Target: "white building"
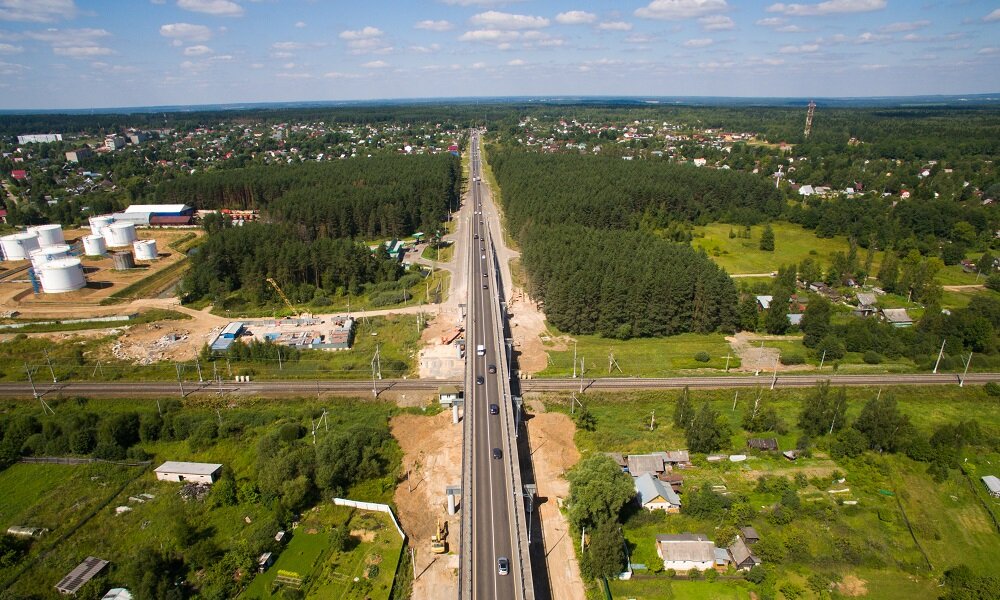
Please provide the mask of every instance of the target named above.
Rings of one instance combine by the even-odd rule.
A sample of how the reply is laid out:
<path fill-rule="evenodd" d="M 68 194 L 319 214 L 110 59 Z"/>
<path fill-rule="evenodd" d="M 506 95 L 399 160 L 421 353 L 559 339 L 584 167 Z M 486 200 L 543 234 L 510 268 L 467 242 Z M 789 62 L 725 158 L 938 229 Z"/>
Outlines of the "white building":
<path fill-rule="evenodd" d="M 647 472 L 641 476 L 633 478 L 634 485 L 639 503 L 645 510 L 663 510 L 668 513 L 679 513 L 681 506 L 680 498 L 670 485 L 663 482 Z"/>
<path fill-rule="evenodd" d="M 27 134 L 17 136 L 18 144 L 37 143 L 49 143 L 58 141 L 62 141 L 62 134 Z"/>
<path fill-rule="evenodd" d="M 672 569 L 679 572 L 695 569 L 702 571 L 714 568 L 716 559 L 715 544 L 702 534 L 683 533 L 685 534 L 656 535 L 656 552 L 664 562 L 664 569 Z"/>
<path fill-rule="evenodd" d="M 122 149 L 126 146 L 126 138 L 119 136 L 108 136 L 105 140 L 105 147 L 109 150 L 114 151 Z"/>
<path fill-rule="evenodd" d="M 996 498 L 1000 498 L 1000 479 L 992 475 L 988 475 L 981 478 L 985 485 L 986 485 L 991 496 Z"/>
<path fill-rule="evenodd" d="M 212 484 L 218 477 L 222 468 L 221 464 L 186 462 L 167 461 L 154 470 L 158 480 L 178 482 L 189 482 Z"/>

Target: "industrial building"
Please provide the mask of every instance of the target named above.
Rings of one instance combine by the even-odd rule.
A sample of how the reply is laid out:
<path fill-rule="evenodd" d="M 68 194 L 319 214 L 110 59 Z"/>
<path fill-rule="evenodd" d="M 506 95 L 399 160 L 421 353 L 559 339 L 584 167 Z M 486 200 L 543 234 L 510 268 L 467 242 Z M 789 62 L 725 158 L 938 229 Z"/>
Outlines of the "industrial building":
<path fill-rule="evenodd" d="M 164 225 L 190 225 L 193 221 L 194 209 L 185 204 L 166 204 L 162 205 L 131 205 L 122 212 L 111 215 L 115 222 L 127 222 L 137 226 Z"/>
<path fill-rule="evenodd" d="M 259 336 L 272 343 L 304 350 L 314 349 L 319 350 L 341 350 L 350 349 L 353 343 L 353 339 L 355 320 L 349 317 L 336 317 L 330 320 L 330 328 L 324 331 L 318 327 L 326 322 L 313 319 L 289 319 L 255 324 L 257 331 L 266 330 Z M 292 330 L 286 330 L 282 327 L 290 326 L 297 328 Z"/>
<path fill-rule="evenodd" d="M 94 155 L 93 151 L 88 147 L 84 147 L 79 149 L 65 152 L 66 161 L 74 163 L 78 163 L 93 157 Z"/>
<path fill-rule="evenodd" d="M 162 481 L 189 482 L 211 484 L 217 480 L 222 468 L 222 464 L 187 462 L 167 461 L 155 469 L 157 479 Z"/>
<path fill-rule="evenodd" d="M 240 322 L 233 322 L 228 324 L 210 346 L 212 351 L 225 352 L 229 347 L 242 333 L 245 327 L 244 323 Z"/>
<path fill-rule="evenodd" d="M 49 143 L 59 141 L 63 139 L 61 134 L 26 134 L 17 136 L 18 144 L 37 143 Z"/>

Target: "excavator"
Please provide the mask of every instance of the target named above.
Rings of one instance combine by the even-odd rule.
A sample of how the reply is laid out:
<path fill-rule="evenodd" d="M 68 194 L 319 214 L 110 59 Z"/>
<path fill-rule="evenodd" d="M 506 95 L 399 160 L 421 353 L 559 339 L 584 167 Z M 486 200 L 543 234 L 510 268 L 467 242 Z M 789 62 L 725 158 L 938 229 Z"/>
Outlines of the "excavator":
<path fill-rule="evenodd" d="M 437 530 L 436 534 L 431 536 L 431 551 L 435 554 L 443 554 L 447 552 L 447 544 L 446 540 L 448 533 L 448 525 L 447 521 L 442 522 L 439 518 L 437 522 Z"/>

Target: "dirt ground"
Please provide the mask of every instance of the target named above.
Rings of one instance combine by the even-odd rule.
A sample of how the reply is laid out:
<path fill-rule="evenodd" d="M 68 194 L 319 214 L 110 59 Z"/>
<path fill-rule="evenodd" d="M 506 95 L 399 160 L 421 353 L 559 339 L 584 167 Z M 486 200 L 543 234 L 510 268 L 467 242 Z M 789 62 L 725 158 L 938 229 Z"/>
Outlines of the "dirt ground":
<path fill-rule="evenodd" d="M 548 360 L 547 350 L 542 341 L 542 336 L 546 334 L 545 317 L 535 301 L 528 296 L 522 289 L 516 287 L 508 306 L 512 315 L 511 325 L 515 348 L 518 353 L 518 366 L 522 374 L 530 375 L 540 372 L 546 368 Z"/>
<path fill-rule="evenodd" d="M 412 599 L 417 600 L 431 600 L 458 596 L 458 550 L 461 508 L 454 516 L 447 515 L 447 501 L 444 491 L 446 486 L 461 484 L 461 466 L 462 432 L 461 425 L 452 424 L 450 410 L 431 417 L 404 414 L 393 417 L 390 427 L 404 454 L 402 469 L 404 474 L 410 474 L 397 487 L 394 497 L 403 529 L 407 534 L 415 553 L 415 568 L 417 576 L 414 582 Z M 434 556 L 429 549 L 430 538 L 435 532 L 438 520 L 448 521 L 448 554 Z"/>
<path fill-rule="evenodd" d="M 552 597 L 570 600 L 584 600 L 586 595 L 574 549 L 568 521 L 558 508 L 559 498 L 565 499 L 569 492 L 569 483 L 564 477 L 565 472 L 577 463 L 581 457 L 574 444 L 575 426 L 566 414 L 541 412 L 541 402 L 528 400 L 533 413 L 526 423 L 538 490 L 540 516 L 544 535 L 545 551 L 551 590 L 558 590 Z"/>
<path fill-rule="evenodd" d="M 866 596 L 868 592 L 866 586 L 867 582 L 854 575 L 846 575 L 836 586 L 839 593 L 849 597 L 857 597 Z"/>
<path fill-rule="evenodd" d="M 455 328 L 459 323 L 460 314 L 453 314 L 450 310 L 445 310 L 436 314 L 422 333 L 421 340 L 424 345 L 419 354 L 419 378 L 439 379 L 460 378 L 464 375 L 465 362 L 459 355 L 455 346 L 451 344 L 447 345 L 441 343 L 441 337 Z"/>
<path fill-rule="evenodd" d="M 725 338 L 741 361 L 741 367 L 729 370 L 733 371 L 746 372 L 773 371 L 777 363 L 779 371 L 809 370 L 814 368 L 809 365 L 782 365 L 778 364 L 779 350 L 775 348 L 762 348 L 759 342 L 790 340 L 798 340 L 796 337 L 762 335 L 750 332 L 740 332 Z"/>

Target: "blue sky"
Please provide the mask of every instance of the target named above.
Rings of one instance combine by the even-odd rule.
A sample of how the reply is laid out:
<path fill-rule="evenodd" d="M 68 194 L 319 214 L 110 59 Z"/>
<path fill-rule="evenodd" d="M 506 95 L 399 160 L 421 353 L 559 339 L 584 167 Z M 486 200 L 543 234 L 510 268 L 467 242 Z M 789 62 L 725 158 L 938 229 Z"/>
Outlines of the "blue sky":
<path fill-rule="evenodd" d="M 78 108 L 174 104 L 510 95 L 577 95 L 866 96 L 1000 92 L 1000 3 L 995 0 L 803 0 L 799 2 L 744 0 L 138 0 L 0 0 L 0 108 Z"/>

